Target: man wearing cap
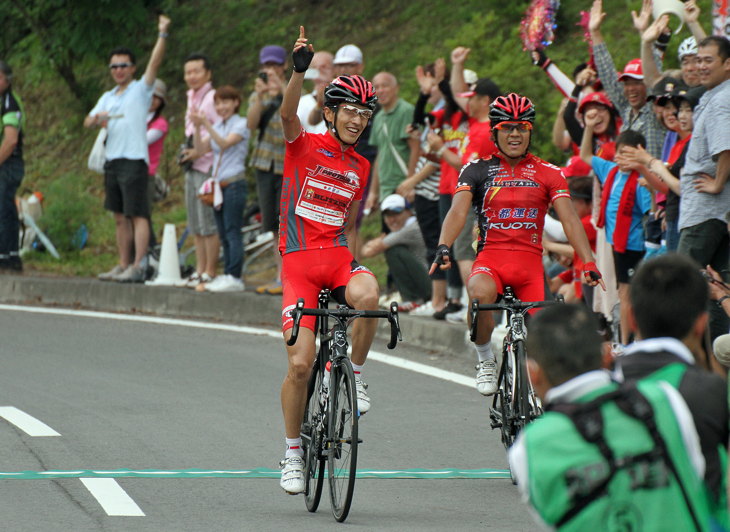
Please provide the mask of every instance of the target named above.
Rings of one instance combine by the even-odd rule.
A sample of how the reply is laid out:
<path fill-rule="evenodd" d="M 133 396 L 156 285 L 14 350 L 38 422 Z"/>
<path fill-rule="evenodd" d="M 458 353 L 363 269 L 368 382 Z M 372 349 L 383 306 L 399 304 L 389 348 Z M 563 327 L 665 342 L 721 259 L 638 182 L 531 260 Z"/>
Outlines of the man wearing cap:
<path fill-rule="evenodd" d="M 391 194 L 382 201 L 380 207 L 386 225 L 390 231 L 387 235 L 382 235 L 364 244 L 361 253 L 365 259 L 384 253 L 394 283 L 401 296 L 402 302 L 399 306 L 399 311 L 406 312 L 412 310 L 431 298 L 431 283 L 427 272 L 425 243 L 419 226 L 415 217 L 402 196 L 398 194 Z"/>
<path fill-rule="evenodd" d="M 267 45 L 260 49 L 260 71 L 255 83 L 255 89 L 249 99 L 249 105 L 247 114 L 248 126 L 256 140 L 249 164 L 255 169 L 258 199 L 262 217 L 262 232 L 273 232 L 275 239 L 278 238 L 279 208 L 284 163 L 285 145 L 280 110 L 285 84 L 284 72 L 288 54 L 283 47 L 276 45 Z M 281 294 L 281 257 L 275 254 L 277 269 L 276 277 L 272 282 L 257 289 L 258 294 Z"/>
<path fill-rule="evenodd" d="M 410 136 L 406 130 L 413 117 L 414 106 L 399 97 L 399 85 L 395 76 L 388 72 L 380 72 L 372 79 L 381 109 L 373 118 L 370 141 L 378 150 L 377 158 L 372 170 L 372 182 L 366 204 L 366 209 L 371 209 L 377 205 L 379 199 L 393 193 L 398 185 L 408 176 L 414 174 L 419 152 L 419 140 Z"/>
<path fill-rule="evenodd" d="M 15 202 L 15 195 L 24 175 L 24 165 L 22 155 L 22 148 L 24 115 L 22 103 L 11 87 L 12 71 L 8 64 L 0 60 L 0 120 L 2 124 L 0 131 L 0 270 L 8 269 L 18 271 L 22 270 L 22 262 L 19 255 L 19 228 L 17 208 Z"/>
<path fill-rule="evenodd" d="M 711 36 L 700 42 L 698 52 L 700 79 L 707 92 L 703 95 L 694 111 L 694 130 L 680 178 L 681 196 L 679 222 L 680 237 L 678 251 L 691 257 L 701 265 L 711 265 L 718 273 L 727 270 L 730 244 L 724 218 L 730 204 L 730 187 L 727 183 L 730 176 L 730 77 L 730 42 L 726 37 Z M 728 318 L 720 309 L 713 305 L 710 311 L 711 317 L 710 328 L 712 339 L 728 331 Z"/>
<path fill-rule="evenodd" d="M 646 150 L 658 159 L 661 155 L 662 147 L 666 131 L 653 112 L 652 106 L 647 105 L 647 90 L 643 80 L 642 60 L 638 58 L 629 61 L 620 75 L 618 76 L 613 60 L 600 31 L 601 24 L 605 15 L 602 6 L 602 0 L 594 0 L 590 13 L 589 26 L 597 72 L 606 92 L 618 111 L 623 121 L 621 131 L 632 130 L 638 131 L 645 137 L 647 145 Z"/>
<path fill-rule="evenodd" d="M 159 34 L 143 77 L 139 80 L 133 79 L 136 69 L 134 53 L 127 48 L 117 48 L 109 54 L 109 70 L 117 86 L 103 95 L 84 120 L 84 127 L 105 127 L 107 131 L 105 150 L 106 161 L 104 167 L 106 199 L 103 206 L 114 214 L 116 229 L 116 242 L 120 262 L 110 271 L 99 275 L 99 279 L 123 282 L 143 282 L 145 275 L 140 263 L 148 251 L 150 208 L 148 190 L 148 171 L 149 153 L 147 139 L 147 114 L 153 98 L 154 84 L 158 69 L 164 56 L 170 21 L 165 15 L 160 15 L 158 22 Z"/>
<path fill-rule="evenodd" d="M 333 79 L 333 57 L 331 53 L 326 51 L 317 51 L 314 54 L 310 67 L 305 74 L 305 80 L 311 80 L 314 86 L 312 91 L 301 96 L 297 112 L 303 127 L 308 133 L 325 133 L 327 129 L 322 117 L 322 107 L 324 95 L 324 89 L 329 82 Z"/>

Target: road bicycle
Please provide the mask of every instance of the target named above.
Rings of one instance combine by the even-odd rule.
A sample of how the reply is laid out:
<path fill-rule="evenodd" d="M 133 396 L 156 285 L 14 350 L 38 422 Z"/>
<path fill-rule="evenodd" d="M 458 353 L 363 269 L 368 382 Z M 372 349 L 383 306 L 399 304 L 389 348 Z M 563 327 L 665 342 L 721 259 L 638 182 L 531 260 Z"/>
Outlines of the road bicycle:
<path fill-rule="evenodd" d="M 516 298 L 511 287 L 505 287 L 501 300 L 493 304 L 479 304 L 475 298 L 471 305 L 471 342 L 476 340 L 478 311 L 506 311 L 507 331 L 503 341 L 502 360 L 498 376 L 497 391 L 494 395 L 490 409 L 491 429 L 500 428 L 502 442 L 506 449 L 510 448 L 520 431 L 528 423 L 542 414 L 542 407 L 535 394 L 527 372 L 525 343 L 527 336 L 525 320 L 526 315 L 531 309 L 540 308 L 562 303 L 562 297 L 550 301 L 524 302 Z"/>
<path fill-rule="evenodd" d="M 315 512 L 319 505 L 325 474 L 328 479 L 332 512 L 337 521 L 343 522 L 349 513 L 354 491 L 358 446 L 362 442 L 358 434 L 358 420 L 360 415 L 357 405 L 357 397 L 354 372 L 348 354 L 347 328 L 357 318 L 386 318 L 390 324 L 390 340 L 387 345 L 390 350 L 402 339 L 398 318 L 397 303 L 391 303 L 389 310 L 364 311 L 352 309 L 344 304 L 332 309 L 328 308 L 330 290 L 321 290 L 318 300 L 318 309 L 304 309 L 304 300 L 300 298 L 292 312 L 294 323 L 288 344 L 293 346 L 298 336 L 300 318 L 306 315 L 317 316 L 319 347 L 308 386 L 307 401 L 301 432 L 305 464 L 305 503 L 309 512 Z M 330 327 L 330 318 L 335 322 Z"/>

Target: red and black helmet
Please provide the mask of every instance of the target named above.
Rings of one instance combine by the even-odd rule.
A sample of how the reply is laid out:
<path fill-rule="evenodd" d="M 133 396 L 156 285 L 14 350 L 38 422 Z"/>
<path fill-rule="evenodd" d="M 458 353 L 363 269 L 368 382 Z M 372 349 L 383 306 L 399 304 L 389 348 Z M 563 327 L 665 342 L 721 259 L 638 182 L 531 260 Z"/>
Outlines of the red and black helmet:
<path fill-rule="evenodd" d="M 491 103 L 489 114 L 490 124 L 494 126 L 499 123 L 509 121 L 524 121 L 533 123 L 536 115 L 535 109 L 530 99 L 515 93 L 511 93 L 506 96 L 499 96 Z"/>
<path fill-rule="evenodd" d="M 357 75 L 343 75 L 336 78 L 325 88 L 324 97 L 324 103 L 326 107 L 334 107 L 342 103 L 350 103 L 365 106 L 374 111 L 377 99 L 372 83 L 361 76 Z"/>

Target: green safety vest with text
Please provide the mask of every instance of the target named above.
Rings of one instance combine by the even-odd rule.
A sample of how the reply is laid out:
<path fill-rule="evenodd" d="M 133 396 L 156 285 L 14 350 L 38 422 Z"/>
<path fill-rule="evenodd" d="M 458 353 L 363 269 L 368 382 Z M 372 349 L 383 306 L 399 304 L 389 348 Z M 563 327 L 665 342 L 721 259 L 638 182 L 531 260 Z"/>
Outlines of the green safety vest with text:
<path fill-rule="evenodd" d="M 653 382 L 639 382 L 636 386 L 611 384 L 584 396 L 574 404 L 550 405 L 550 410 L 525 428 L 525 445 L 527 459 L 530 502 L 545 522 L 561 531 L 586 531 L 627 532 L 712 530 L 710 508 L 704 484 L 695 472 L 683 443 L 682 434 L 673 410 L 664 390 Z M 630 409 L 640 409 L 644 417 L 627 413 Z"/>

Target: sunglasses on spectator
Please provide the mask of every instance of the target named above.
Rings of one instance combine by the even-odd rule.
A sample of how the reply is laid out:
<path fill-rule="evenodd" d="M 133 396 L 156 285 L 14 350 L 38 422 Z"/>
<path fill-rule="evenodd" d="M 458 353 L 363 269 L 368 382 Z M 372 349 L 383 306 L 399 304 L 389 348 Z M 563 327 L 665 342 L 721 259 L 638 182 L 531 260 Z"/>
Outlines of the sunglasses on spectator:
<path fill-rule="evenodd" d="M 131 63 L 126 62 L 124 63 L 114 63 L 109 65 L 109 70 L 114 70 L 123 68 L 127 68 L 133 66 L 133 64 Z"/>
<path fill-rule="evenodd" d="M 345 104 L 340 104 L 339 109 L 343 111 L 347 119 L 357 116 L 366 120 L 370 120 L 373 115 L 373 111 L 368 109 L 361 109 L 357 107 L 351 105 Z"/>
<path fill-rule="evenodd" d="M 520 132 L 524 132 L 532 130 L 533 126 L 531 122 L 520 121 L 522 122 L 501 122 L 495 125 L 493 129 L 502 130 L 506 130 L 510 133 L 516 130 Z"/>

